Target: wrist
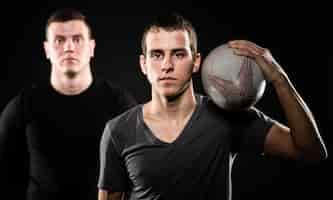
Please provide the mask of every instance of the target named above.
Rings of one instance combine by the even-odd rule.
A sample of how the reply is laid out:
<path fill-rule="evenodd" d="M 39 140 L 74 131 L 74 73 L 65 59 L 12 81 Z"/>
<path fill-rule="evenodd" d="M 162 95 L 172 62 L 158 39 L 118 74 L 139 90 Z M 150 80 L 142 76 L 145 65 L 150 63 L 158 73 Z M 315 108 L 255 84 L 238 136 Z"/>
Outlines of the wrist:
<path fill-rule="evenodd" d="M 280 74 L 277 74 L 274 78 L 270 80 L 270 83 L 276 88 L 284 87 L 288 86 L 289 80 L 286 74 L 282 73 L 278 73 Z"/>

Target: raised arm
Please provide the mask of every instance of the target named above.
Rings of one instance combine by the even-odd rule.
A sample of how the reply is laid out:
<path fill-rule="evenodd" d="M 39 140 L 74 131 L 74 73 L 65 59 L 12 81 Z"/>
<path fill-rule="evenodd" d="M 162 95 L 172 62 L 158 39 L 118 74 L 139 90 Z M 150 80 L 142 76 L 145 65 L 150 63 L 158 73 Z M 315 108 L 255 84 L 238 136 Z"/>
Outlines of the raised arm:
<path fill-rule="evenodd" d="M 111 192 L 106 190 L 100 189 L 98 193 L 98 200 L 124 200 L 125 198 L 125 196 L 123 192 Z"/>
<path fill-rule="evenodd" d="M 280 103 L 287 119 L 288 127 L 277 122 L 273 125 L 268 134 L 265 141 L 265 145 L 264 149 L 265 153 L 276 155 L 282 155 L 290 158 L 307 160 L 312 161 L 321 160 L 327 158 L 327 150 L 318 130 L 318 128 L 314 118 L 311 112 L 302 98 L 298 93 L 289 79 L 287 75 L 280 65 L 276 62 L 271 54 L 268 50 L 248 41 L 239 40 L 229 42 L 230 47 L 235 48 L 235 53 L 241 55 L 248 56 L 254 58 L 260 67 L 267 81 L 269 81 L 273 86 L 277 94 Z"/>

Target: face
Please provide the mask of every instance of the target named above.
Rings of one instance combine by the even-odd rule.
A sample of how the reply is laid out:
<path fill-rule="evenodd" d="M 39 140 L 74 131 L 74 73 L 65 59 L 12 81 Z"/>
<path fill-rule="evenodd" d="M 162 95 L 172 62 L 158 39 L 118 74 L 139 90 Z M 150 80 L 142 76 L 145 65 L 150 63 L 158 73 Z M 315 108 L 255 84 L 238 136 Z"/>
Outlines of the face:
<path fill-rule="evenodd" d="M 162 29 L 149 31 L 146 37 L 146 44 L 147 48 L 146 55 L 140 55 L 140 63 L 142 72 L 146 75 L 152 87 L 152 92 L 167 97 L 172 97 L 178 95 L 188 89 L 192 81 L 192 73 L 199 71 L 200 61 L 200 54 L 197 54 L 194 59 L 190 48 L 190 39 L 187 31 L 180 30 L 172 31 L 166 31 Z"/>
<path fill-rule="evenodd" d="M 88 28 L 83 21 L 77 20 L 73 20 L 65 22 L 55 22 L 50 24 L 47 31 L 47 41 L 44 42 L 44 46 L 46 57 L 50 60 L 52 67 L 52 71 L 58 73 L 62 74 L 71 75 L 79 74 L 81 71 L 86 70 L 90 67 L 90 60 L 94 55 L 95 41 L 91 39 L 90 40 Z"/>

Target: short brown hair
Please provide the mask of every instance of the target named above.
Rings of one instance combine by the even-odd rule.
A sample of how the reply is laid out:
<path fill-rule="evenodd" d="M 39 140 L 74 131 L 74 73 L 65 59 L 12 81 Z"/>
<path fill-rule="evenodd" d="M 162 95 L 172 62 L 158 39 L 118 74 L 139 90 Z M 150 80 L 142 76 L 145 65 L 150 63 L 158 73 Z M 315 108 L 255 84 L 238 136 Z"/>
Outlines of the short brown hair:
<path fill-rule="evenodd" d="M 57 10 L 51 14 L 47 21 L 45 29 L 45 36 L 47 41 L 47 39 L 48 29 L 51 23 L 58 22 L 65 22 L 73 20 L 79 20 L 83 22 L 84 22 L 88 29 L 88 33 L 90 38 L 93 38 L 91 27 L 85 15 L 81 12 L 75 9 L 71 8 L 65 8 Z"/>
<path fill-rule="evenodd" d="M 197 35 L 195 30 L 192 24 L 186 19 L 182 16 L 176 13 L 172 13 L 170 14 L 166 14 L 158 16 L 154 21 L 147 26 L 145 27 L 142 38 L 141 42 L 142 54 L 146 55 L 147 48 L 146 43 L 146 38 L 149 31 L 155 30 L 160 28 L 169 31 L 181 30 L 185 30 L 188 32 L 190 39 L 190 47 L 194 58 L 197 53 Z"/>

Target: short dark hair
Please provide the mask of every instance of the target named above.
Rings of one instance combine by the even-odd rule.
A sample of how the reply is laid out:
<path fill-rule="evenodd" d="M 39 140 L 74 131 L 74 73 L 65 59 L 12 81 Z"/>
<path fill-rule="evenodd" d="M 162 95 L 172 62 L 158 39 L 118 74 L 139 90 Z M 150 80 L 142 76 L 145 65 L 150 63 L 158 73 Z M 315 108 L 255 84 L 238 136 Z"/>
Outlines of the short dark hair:
<path fill-rule="evenodd" d="M 93 38 L 91 27 L 88 21 L 86 16 L 81 12 L 73 8 L 63 8 L 53 12 L 48 19 L 46 24 L 45 31 L 45 36 L 47 41 L 47 39 L 48 29 L 50 25 L 51 24 L 55 22 L 65 22 L 73 20 L 79 20 L 83 22 L 84 22 L 88 29 L 88 33 L 90 38 Z"/>
<path fill-rule="evenodd" d="M 157 17 L 149 24 L 145 27 L 142 38 L 141 42 L 142 54 L 146 55 L 147 48 L 146 43 L 146 39 L 148 32 L 149 32 L 155 29 L 159 29 L 160 28 L 168 31 L 183 30 L 187 31 L 189 35 L 190 39 L 190 47 L 194 58 L 197 53 L 197 35 L 195 30 L 193 26 L 189 21 L 179 14 L 177 13 L 167 13 L 169 14 L 164 14 Z"/>

